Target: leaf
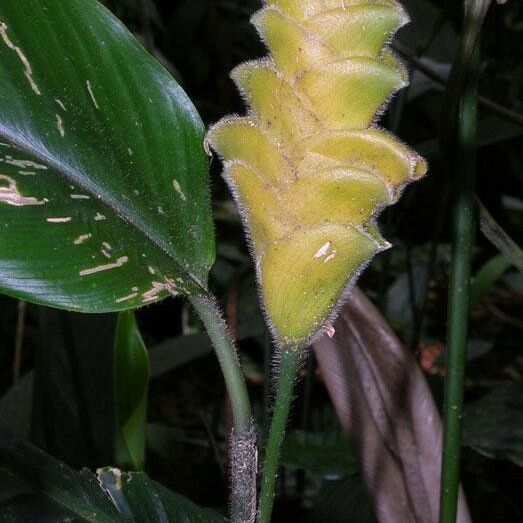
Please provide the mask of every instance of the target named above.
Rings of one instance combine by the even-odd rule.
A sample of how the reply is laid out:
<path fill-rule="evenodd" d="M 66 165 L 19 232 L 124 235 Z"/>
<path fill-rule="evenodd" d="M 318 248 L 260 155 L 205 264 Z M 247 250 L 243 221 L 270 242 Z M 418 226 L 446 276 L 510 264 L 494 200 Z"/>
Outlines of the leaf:
<path fill-rule="evenodd" d="M 508 459 L 523 467 L 523 379 L 499 387 L 479 400 L 465 407 L 464 439 L 463 443 L 484 455 L 498 459 Z"/>
<path fill-rule="evenodd" d="M 39 343 L 36 353 L 34 377 L 33 414 L 31 434 L 32 441 L 49 453 L 74 467 L 88 466 L 93 469 L 113 462 L 114 426 L 113 348 L 116 323 L 116 315 L 89 315 L 67 312 L 46 308 L 39 308 Z"/>
<path fill-rule="evenodd" d="M 168 372 L 185 364 L 197 358 L 205 356 L 213 351 L 212 346 L 207 334 L 201 333 L 197 333 L 173 338 L 169 339 L 150 349 L 149 353 L 151 369 L 151 377 L 153 378 Z"/>
<path fill-rule="evenodd" d="M 30 498 L 23 501 L 22 508 L 30 502 L 34 503 L 36 496 L 38 502 L 61 512 L 68 516 L 75 515 L 81 522 L 86 521 L 94 523 L 115 523 L 126 520 L 119 516 L 117 511 L 107 495 L 100 489 L 95 477 L 91 474 L 79 474 L 59 461 L 36 448 L 17 439 L 4 429 L 0 427 L 0 474 L 1 510 L 6 512 L 9 503 L 22 496 Z"/>
<path fill-rule="evenodd" d="M 344 479 L 325 480 L 307 518 L 307 523 L 376 523 L 376 519 L 374 513 L 371 501 L 366 490 L 363 482 L 361 476 L 354 475 Z"/>
<path fill-rule="evenodd" d="M 132 520 L 141 523 L 167 523 L 171 522 L 182 523 L 225 523 L 225 518 L 210 510 L 199 507 L 180 495 L 172 492 L 151 480 L 143 473 L 129 473 L 121 472 L 117 469 L 109 468 L 99 471 L 98 476 L 102 486 L 115 502 L 121 512 L 126 515 L 132 517 Z"/>
<path fill-rule="evenodd" d="M 116 419 L 115 458 L 118 466 L 130 470 L 140 470 L 144 468 L 145 454 L 145 440 L 147 409 L 147 396 L 149 377 L 149 365 L 148 354 L 137 325 L 133 312 L 127 311 L 119 314 L 116 331 L 114 361 L 114 378 Z"/>
<path fill-rule="evenodd" d="M 375 226 L 376 216 L 384 206 L 396 202 L 406 184 L 423 176 L 427 169 L 426 161 L 374 124 L 392 95 L 408 83 L 406 69 L 386 47 L 393 34 L 409 20 L 406 13 L 397 2 L 350 2 L 342 6 L 338 0 L 270 0 L 251 20 L 270 51 L 271 56 L 239 65 L 231 75 L 249 107 L 248 117 L 226 117 L 208 131 L 207 142 L 224 160 L 224 176 L 240 209 L 251 243 L 262 299 L 274 337 L 282 344 L 301 347 L 325 327 L 345 292 L 373 256 L 389 247 Z"/>
<path fill-rule="evenodd" d="M 325 335 L 313 345 L 326 386 L 341 423 L 357 449 L 364 479 L 374 502 L 377 519 L 382 523 L 410 522 L 423 523 L 438 522 L 439 500 L 435 493 L 439 492 L 442 438 L 441 421 L 429 389 L 418 365 L 388 326 L 371 302 L 355 287 L 334 326 L 336 332 L 332 339 Z M 465 501 L 461 497 L 458 522 L 469 523 L 470 519 Z"/>
<path fill-rule="evenodd" d="M 479 302 L 483 296 L 487 293 L 490 288 L 506 271 L 511 265 L 511 264 L 503 254 L 500 254 L 493 257 L 483 264 L 474 277 L 470 289 L 470 309 L 472 310 Z"/>
<path fill-rule="evenodd" d="M 427 268 L 421 264 L 417 264 L 412 267 L 411 276 L 406 272 L 400 273 L 387 291 L 386 300 L 386 315 L 394 328 L 407 336 L 407 334 L 413 323 L 413 306 L 412 302 L 414 297 L 416 310 L 420 310 L 423 302 L 424 289 L 427 277 Z M 412 292 L 415 296 L 411 298 L 411 292 L 410 285 L 412 285 Z M 411 283 L 408 282 L 411 277 Z"/>
<path fill-rule="evenodd" d="M 214 260 L 214 242 L 206 174 L 207 164 L 202 146 L 204 127 L 186 94 L 113 15 L 95 0 L 22 0 L 0 4 L 0 220 L 2 224 L 0 272 L 0 289 L 7 294 L 35 302 L 83 312 L 103 312 L 130 309 L 175 293 L 198 293 L 205 289 L 208 271 Z"/>
<path fill-rule="evenodd" d="M 477 146 L 478 148 L 494 144 L 521 136 L 523 133 L 523 127 L 496 116 L 487 116 L 478 123 L 478 133 Z M 435 138 L 422 143 L 417 148 L 420 153 L 434 159 L 440 156 L 442 151 L 439 140 Z"/>
<path fill-rule="evenodd" d="M 478 203 L 480 211 L 480 226 L 481 230 L 487 239 L 504 255 L 507 260 L 521 271 L 523 272 L 523 251 L 495 220 L 482 203 L 478 199 Z"/>
<path fill-rule="evenodd" d="M 116 469 L 99 469 L 97 477 L 85 469 L 79 473 L 38 449 L 15 438 L 7 431 L 0 428 L 0 516 L 9 515 L 12 521 L 39 521 L 46 515 L 56 518 L 48 521 L 61 521 L 101 523 L 147 523 L 175 522 L 180 523 L 225 523 L 225 519 L 210 510 L 199 507 L 181 495 L 173 493 L 151 480 L 144 473 L 124 473 Z M 37 514 L 39 519 L 23 519 L 29 513 Z"/>
<path fill-rule="evenodd" d="M 282 464 L 286 466 L 305 470 L 314 475 L 322 477 L 335 475 L 340 476 L 352 474 L 358 471 L 358 464 L 357 459 L 344 434 L 333 434 L 313 433 L 295 430 L 286 436 L 282 453 Z"/>
<path fill-rule="evenodd" d="M 20 380 L 9 388 L 0 399 L 0 419 L 5 427 L 17 436 L 23 439 L 29 439 L 33 404 L 33 395 L 34 375 L 33 371 L 29 371 L 22 376 Z"/>

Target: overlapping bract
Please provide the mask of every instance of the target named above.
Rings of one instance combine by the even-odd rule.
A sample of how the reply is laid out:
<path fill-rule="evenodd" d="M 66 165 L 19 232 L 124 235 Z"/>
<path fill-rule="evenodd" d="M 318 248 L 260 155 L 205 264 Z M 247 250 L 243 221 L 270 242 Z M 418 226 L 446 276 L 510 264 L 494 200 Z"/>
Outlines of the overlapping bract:
<path fill-rule="evenodd" d="M 384 206 L 395 202 L 407 182 L 425 175 L 425 161 L 388 133 L 375 126 L 375 121 L 393 94 L 408 83 L 407 74 L 403 64 L 387 48 L 388 39 L 409 19 L 401 6 L 393 0 L 269 0 L 264 8 L 254 15 L 252 21 L 269 49 L 270 57 L 240 65 L 231 74 L 250 108 L 248 116 L 223 119 L 210 130 L 206 141 L 224 159 L 224 175 L 238 203 L 249 232 L 265 309 L 274 334 L 281 343 L 299 345 L 304 343 L 326 323 L 344 291 L 371 257 L 388 246 L 374 226 L 375 216 Z"/>

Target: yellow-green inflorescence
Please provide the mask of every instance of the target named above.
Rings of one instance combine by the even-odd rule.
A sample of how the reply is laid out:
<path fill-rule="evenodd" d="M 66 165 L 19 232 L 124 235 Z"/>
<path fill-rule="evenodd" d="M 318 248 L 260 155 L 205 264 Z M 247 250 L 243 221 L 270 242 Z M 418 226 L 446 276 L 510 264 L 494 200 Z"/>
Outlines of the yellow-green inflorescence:
<path fill-rule="evenodd" d="M 250 108 L 247 116 L 225 118 L 210 129 L 206 142 L 224 159 L 224 176 L 236 199 L 249 232 L 264 307 L 275 337 L 282 344 L 300 346 L 321 330 L 331 318 L 336 307 L 365 264 L 376 254 L 390 246 L 379 234 L 375 224 L 376 216 L 384 206 L 394 203 L 407 183 L 423 176 L 427 169 L 425 161 L 393 136 L 376 125 L 376 121 L 392 95 L 408 83 L 407 70 L 386 45 L 393 34 L 409 20 L 401 5 L 391 0 L 269 0 L 253 17 L 252 21 L 270 51 L 270 56 L 238 66 L 231 75 Z"/>

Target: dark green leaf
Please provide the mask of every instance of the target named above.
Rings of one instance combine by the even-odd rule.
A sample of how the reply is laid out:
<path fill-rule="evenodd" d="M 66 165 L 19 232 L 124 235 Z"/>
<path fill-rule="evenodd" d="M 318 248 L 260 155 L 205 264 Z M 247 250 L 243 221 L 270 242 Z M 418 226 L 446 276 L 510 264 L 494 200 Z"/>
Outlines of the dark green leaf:
<path fill-rule="evenodd" d="M 87 466 L 94 468 L 113 463 L 114 421 L 113 353 L 116 315 L 88 315 L 41 308 L 40 313 L 40 341 L 36 352 L 32 438 L 37 445 L 56 457 L 75 467 Z"/>
<path fill-rule="evenodd" d="M 282 464 L 291 467 L 305 470 L 312 474 L 320 477 L 333 475 L 342 476 L 352 474 L 358 471 L 358 461 L 356 455 L 349 445 L 348 438 L 344 433 L 334 434 L 313 433 L 295 430 L 286 437 L 282 454 Z"/>
<path fill-rule="evenodd" d="M 472 281 L 470 289 L 470 309 L 472 310 L 479 302 L 483 296 L 487 293 L 490 288 L 506 271 L 511 265 L 511 264 L 504 255 L 500 254 L 487 261 L 477 272 Z"/>
<path fill-rule="evenodd" d="M 19 437 L 25 439 L 29 439 L 32 410 L 34 375 L 32 371 L 22 376 L 18 383 L 13 384 L 11 388 L 0 398 L 0 419 L 5 427 Z"/>
<path fill-rule="evenodd" d="M 206 355 L 212 352 L 212 345 L 207 335 L 203 333 L 197 333 L 169 339 L 152 348 L 149 352 L 151 367 L 151 377 L 155 377 L 168 372 L 187 363 L 192 360 Z"/>
<path fill-rule="evenodd" d="M 466 407 L 465 414 L 464 437 L 464 445 L 474 448 L 482 454 L 500 459 L 508 459 L 523 467 L 523 380 L 519 380 L 500 387 L 476 402 Z"/>
<path fill-rule="evenodd" d="M 0 428 L 0 521 L 47 521 L 51 522 L 67 520 L 73 522 L 110 523 L 126 522 L 131 523 L 199 523 L 225 523 L 224 519 L 213 511 L 199 507 L 181 495 L 173 493 L 151 480 L 144 473 L 123 473 L 113 467 L 99 470 L 97 476 L 85 469 L 79 473 L 36 448 L 23 442 L 4 429 Z M 31 514 L 37 514 L 38 520 L 30 519 Z M 46 516 L 50 519 L 40 519 Z"/>
<path fill-rule="evenodd" d="M 488 116 L 479 122 L 478 127 L 478 137 L 477 146 L 482 147 L 491 145 L 518 137 L 523 134 L 523 127 L 496 116 Z M 418 152 L 424 156 L 435 158 L 439 156 L 441 152 L 439 140 L 435 138 L 420 144 L 417 148 Z"/>
<path fill-rule="evenodd" d="M 118 320 L 115 343 L 114 377 L 115 393 L 116 423 L 115 454 L 117 464 L 121 467 L 133 470 L 143 470 L 145 454 L 145 440 L 147 405 L 147 396 L 149 376 L 149 365 L 148 354 L 137 326 L 133 312 L 127 311 L 120 313 Z"/>
<path fill-rule="evenodd" d="M 115 502 L 123 514 L 132 517 L 133 521 L 144 523 L 168 523 L 172 522 L 181 523 L 224 523 L 225 519 L 213 511 L 199 507 L 184 497 L 172 492 L 151 480 L 144 473 L 123 473 L 116 469 L 105 469 L 99 472 L 99 476 L 102 486 Z"/>
<path fill-rule="evenodd" d="M 0 427 L 0 515 L 9 512 L 16 512 L 16 500 L 22 496 L 30 497 L 19 504 L 22 511 L 30 504 L 43 505 L 48 511 L 57 511 L 77 517 L 74 521 L 86 521 L 94 523 L 115 523 L 125 520 L 121 517 L 107 495 L 101 489 L 93 474 L 79 474 L 62 463 L 32 446 L 22 442 Z M 24 521 L 15 517 L 14 521 Z"/>
<path fill-rule="evenodd" d="M 361 476 L 357 475 L 344 479 L 340 479 L 325 481 L 315 501 L 306 522 L 315 523 L 376 523 L 376 519 L 370 498 L 366 490 Z"/>
<path fill-rule="evenodd" d="M 31 301 L 84 312 L 102 312 L 130 309 L 166 296 L 171 292 L 194 293 L 206 288 L 207 273 L 214 260 L 214 242 L 207 182 L 207 163 L 202 146 L 204 128 L 190 100 L 163 67 L 158 64 L 114 16 L 96 0 L 21 0 L 0 2 L 0 221 L 2 225 L 0 273 L 0 289 L 9 294 Z"/>

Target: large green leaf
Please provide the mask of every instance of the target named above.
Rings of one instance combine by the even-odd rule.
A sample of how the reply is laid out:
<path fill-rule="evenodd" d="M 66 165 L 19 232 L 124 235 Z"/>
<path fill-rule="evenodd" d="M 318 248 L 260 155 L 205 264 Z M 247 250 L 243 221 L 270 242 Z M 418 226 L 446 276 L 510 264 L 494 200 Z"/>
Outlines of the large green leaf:
<path fill-rule="evenodd" d="M 0 427 L 0 514 L 12 516 L 1 520 L 24 521 L 22 517 L 18 518 L 19 510 L 38 503 L 40 509 L 50 506 L 68 516 L 73 517 L 72 521 L 88 521 L 94 523 L 114 523 L 126 520 L 118 512 L 108 495 L 103 491 L 93 475 L 89 473 L 80 474 L 56 459 L 14 437 L 7 431 Z M 16 499 L 23 496 L 23 503 L 16 504 Z"/>
<path fill-rule="evenodd" d="M 213 511 L 200 507 L 181 495 L 171 492 L 142 473 L 123 473 L 113 468 L 99 469 L 96 476 L 86 469 L 79 473 L 38 449 L 19 440 L 0 427 L 0 521 L 41 522 L 60 521 L 102 523 L 154 523 L 168 522 L 185 523 L 224 523 L 225 519 Z"/>
<path fill-rule="evenodd" d="M 142 47 L 116 18 L 96 0 L 0 0 L 0 269 L 0 287 L 5 293 L 36 302 L 84 312 L 100 312 L 130 309 L 166 296 L 169 292 L 196 293 L 205 289 L 208 271 L 214 260 L 214 242 L 207 182 L 207 164 L 202 144 L 204 128 L 191 102 L 169 74 Z"/>

